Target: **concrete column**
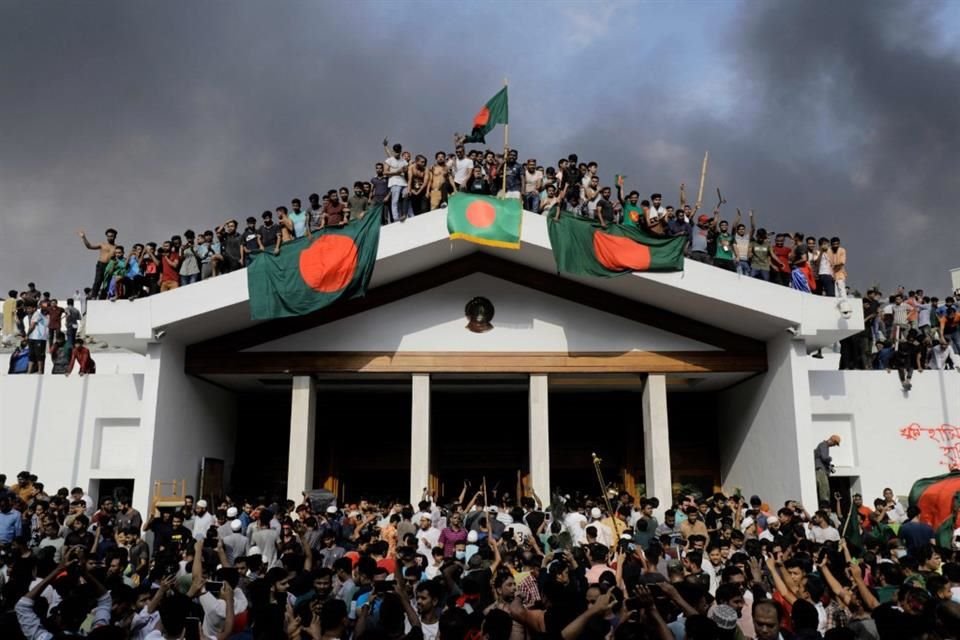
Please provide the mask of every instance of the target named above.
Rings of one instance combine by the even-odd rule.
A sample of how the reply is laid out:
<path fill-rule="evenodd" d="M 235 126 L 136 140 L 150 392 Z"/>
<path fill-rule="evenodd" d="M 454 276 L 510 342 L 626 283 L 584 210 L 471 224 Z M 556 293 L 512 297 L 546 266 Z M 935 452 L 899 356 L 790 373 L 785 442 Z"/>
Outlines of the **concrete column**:
<path fill-rule="evenodd" d="M 313 489 L 314 475 L 314 463 L 316 404 L 316 388 L 312 376 L 294 376 L 292 387 L 289 451 L 287 479 L 287 498 L 299 504 L 302 500 L 302 491 Z"/>
<path fill-rule="evenodd" d="M 423 489 L 429 487 L 431 454 L 430 447 L 430 374 L 412 374 L 411 440 L 410 483 L 410 498 L 411 504 L 415 505 L 420 501 Z"/>
<path fill-rule="evenodd" d="M 646 493 L 646 497 L 657 497 L 660 502 L 659 515 L 672 504 L 672 484 L 666 385 L 665 375 L 648 375 L 643 387 L 642 400 L 642 408 Z"/>
<path fill-rule="evenodd" d="M 549 427 L 548 378 L 547 374 L 531 374 L 529 381 L 529 464 L 531 485 L 533 489 L 544 504 L 549 504 L 551 500 Z"/>

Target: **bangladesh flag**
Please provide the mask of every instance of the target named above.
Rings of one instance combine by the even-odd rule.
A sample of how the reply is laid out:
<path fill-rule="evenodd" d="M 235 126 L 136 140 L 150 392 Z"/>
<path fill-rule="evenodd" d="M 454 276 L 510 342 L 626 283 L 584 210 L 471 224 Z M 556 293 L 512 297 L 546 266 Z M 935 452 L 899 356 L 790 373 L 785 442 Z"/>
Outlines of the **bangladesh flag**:
<path fill-rule="evenodd" d="M 957 511 L 960 506 L 960 470 L 954 470 L 949 473 L 933 477 L 919 479 L 913 484 L 908 499 L 908 505 L 917 507 L 920 511 L 919 519 L 934 528 L 938 545 L 945 548 L 952 548 L 952 541 Z"/>
<path fill-rule="evenodd" d="M 520 199 L 500 199 L 495 197 L 457 193 L 450 196 L 447 208 L 447 226 L 451 239 L 461 239 L 483 245 L 514 249 L 519 249 L 522 220 L 522 211 Z"/>
<path fill-rule="evenodd" d="M 683 250 L 686 241 L 684 237 L 661 237 L 649 235 L 639 228 L 611 223 L 605 229 L 593 221 L 565 211 L 558 220 L 549 219 L 548 224 L 549 235 L 558 271 L 564 273 L 605 277 L 611 277 L 638 271 L 678 271 L 683 269 Z"/>
<path fill-rule="evenodd" d="M 483 108 L 478 112 L 473 121 L 472 132 L 464 138 L 464 143 L 485 143 L 485 136 L 498 124 L 508 124 L 508 96 L 506 86 L 487 102 Z"/>
<path fill-rule="evenodd" d="M 251 318 L 256 320 L 307 314 L 327 306 L 342 298 L 346 299 L 363 296 L 369 283 L 376 259 L 380 232 L 380 218 L 382 205 L 376 205 L 360 220 L 351 220 L 346 226 L 326 228 L 309 236 L 281 245 L 280 254 L 264 253 L 257 257 L 247 269 L 248 289 Z"/>

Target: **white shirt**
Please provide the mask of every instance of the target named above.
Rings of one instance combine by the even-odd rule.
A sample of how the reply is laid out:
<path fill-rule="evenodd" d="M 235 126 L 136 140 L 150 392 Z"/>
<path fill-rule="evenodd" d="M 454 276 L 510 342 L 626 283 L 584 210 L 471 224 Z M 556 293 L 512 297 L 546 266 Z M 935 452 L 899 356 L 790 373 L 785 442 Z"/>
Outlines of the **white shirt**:
<path fill-rule="evenodd" d="M 194 539 L 199 540 L 205 538 L 210 527 L 214 522 L 213 515 L 206 511 L 202 516 L 195 516 L 193 520 L 193 533 Z"/>
<path fill-rule="evenodd" d="M 933 366 L 931 368 L 942 370 L 945 366 L 947 359 L 951 358 L 954 363 L 957 364 L 957 360 L 950 344 L 948 344 L 944 347 L 938 343 L 934 345 L 930 352 L 929 361 Z"/>
<path fill-rule="evenodd" d="M 38 309 L 31 315 L 30 324 L 34 326 L 27 337 L 31 340 L 42 340 L 46 341 L 48 338 L 48 318 Z"/>
<path fill-rule="evenodd" d="M 472 172 L 474 164 L 470 158 L 465 157 L 461 159 L 455 156 L 448 161 L 448 166 L 454 171 L 454 182 L 462 187 L 467 181 Z"/>
<path fill-rule="evenodd" d="M 385 164 L 391 171 L 401 171 L 400 175 L 391 175 L 388 180 L 388 187 L 400 186 L 403 187 L 407 186 L 406 171 L 408 164 L 403 158 L 396 158 L 392 156 L 386 159 Z"/>
<path fill-rule="evenodd" d="M 434 547 L 438 546 L 438 542 L 441 532 L 437 527 L 432 527 L 426 530 L 418 529 L 416 535 L 418 542 L 418 547 L 417 552 L 422 555 L 430 559 L 432 550 Z"/>
<path fill-rule="evenodd" d="M 585 527 L 588 521 L 584 514 L 577 512 L 570 512 L 564 518 L 564 524 L 573 542 L 578 545 L 583 543 L 586 538 Z"/>
<path fill-rule="evenodd" d="M 832 541 L 839 542 L 840 538 L 838 530 L 832 526 L 824 528 L 817 526 L 811 526 L 808 531 L 808 538 L 818 543 L 822 544 L 828 541 Z"/>
<path fill-rule="evenodd" d="M 205 613 L 201 632 L 207 637 L 216 639 L 218 631 L 222 629 L 226 614 L 226 605 L 225 601 L 207 592 L 197 598 Z M 242 589 L 237 588 L 234 592 L 234 614 L 237 615 L 247 610 L 248 604 Z"/>
<path fill-rule="evenodd" d="M 611 528 L 599 521 L 592 521 L 587 526 L 595 527 L 597 531 L 597 541 L 605 546 L 609 549 L 613 546 L 613 534 Z"/>

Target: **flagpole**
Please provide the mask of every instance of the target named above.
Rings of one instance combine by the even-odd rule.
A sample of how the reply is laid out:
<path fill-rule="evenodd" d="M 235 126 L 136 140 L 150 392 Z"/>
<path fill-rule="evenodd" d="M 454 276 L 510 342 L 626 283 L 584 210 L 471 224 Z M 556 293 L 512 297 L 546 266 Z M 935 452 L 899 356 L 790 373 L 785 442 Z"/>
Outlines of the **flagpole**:
<path fill-rule="evenodd" d="M 509 122 L 504 124 L 504 165 L 502 179 L 502 189 L 503 197 L 506 198 L 506 168 L 509 144 Z M 508 84 L 507 78 L 504 78 L 504 87 L 506 88 Z"/>

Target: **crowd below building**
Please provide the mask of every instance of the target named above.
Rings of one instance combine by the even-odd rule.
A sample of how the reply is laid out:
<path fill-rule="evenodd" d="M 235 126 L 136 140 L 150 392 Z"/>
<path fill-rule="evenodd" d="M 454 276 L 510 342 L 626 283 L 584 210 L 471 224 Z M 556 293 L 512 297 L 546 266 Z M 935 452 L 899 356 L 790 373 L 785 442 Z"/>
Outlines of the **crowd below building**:
<path fill-rule="evenodd" d="M 557 219 L 563 211 L 590 218 L 601 224 L 636 225 L 652 235 L 686 236 L 686 257 L 740 274 L 806 292 L 843 299 L 861 294 L 847 289 L 847 253 L 839 238 L 770 231 L 758 226 L 751 210 L 745 220 L 738 208 L 732 222 L 721 218 L 722 198 L 708 215 L 700 202 L 688 202 L 685 185 L 680 184 L 678 206 L 666 204 L 660 192 L 643 199 L 637 190 L 627 190 L 622 176 L 616 176 L 613 187 L 600 182 L 598 162 L 581 162 L 575 153 L 546 168 L 532 157 L 521 164 L 517 150 L 509 149 L 506 155 L 489 150 L 466 150 L 462 136 L 454 136 L 454 153 L 437 151 L 430 166 L 426 158 L 383 140 L 384 159 L 375 164 L 373 178 L 308 196 L 306 208 L 297 197 L 286 205 L 246 218 L 243 228 L 234 218 L 201 233 L 189 229 L 162 242 L 134 242 L 128 248 L 118 242 L 118 231 L 107 228 L 102 241 L 91 241 L 82 230 L 77 232 L 85 248 L 98 252 L 93 283 L 62 306 L 30 284 L 25 291 L 11 290 L 3 304 L 2 342 L 17 347 L 9 368 L 10 373 L 42 373 L 47 352 L 52 356 L 54 373 L 70 373 L 76 364 L 83 375 L 96 369 L 88 350 L 77 336 L 79 299 L 131 300 L 185 286 L 245 267 L 264 252 L 279 253 L 285 243 L 311 235 L 327 227 L 346 225 L 379 204 L 382 224 L 400 223 L 424 212 L 445 207 L 449 197 L 457 192 L 522 199 L 524 208 Z M 960 348 L 960 305 L 956 296 L 936 297 L 901 289 L 886 297 L 874 288 L 861 297 L 866 321 L 862 333 L 841 342 L 841 369 L 898 369 L 904 389 L 909 389 L 914 370 L 954 368 Z"/>
<path fill-rule="evenodd" d="M 420 503 L 363 500 L 342 506 L 308 493 L 301 502 L 262 497 L 246 499 L 182 497 L 182 504 L 139 513 L 123 491 L 93 499 L 81 488 L 49 490 L 26 470 L 11 487 L 0 475 L 0 638 L 56 638 L 80 635 L 101 638 L 311 638 L 394 638 L 519 640 L 528 638 L 677 639 L 776 638 L 886 640 L 960 637 L 960 565 L 957 548 L 937 547 L 934 532 L 915 507 L 905 508 L 889 488 L 868 504 L 857 494 L 845 513 L 839 493 L 810 509 L 792 500 L 772 506 L 757 495 L 678 495 L 671 505 L 613 490 L 603 497 L 582 493 L 552 496 L 549 506 L 521 483 L 516 497 L 464 486 L 458 497 L 439 499 L 424 492 Z"/>

